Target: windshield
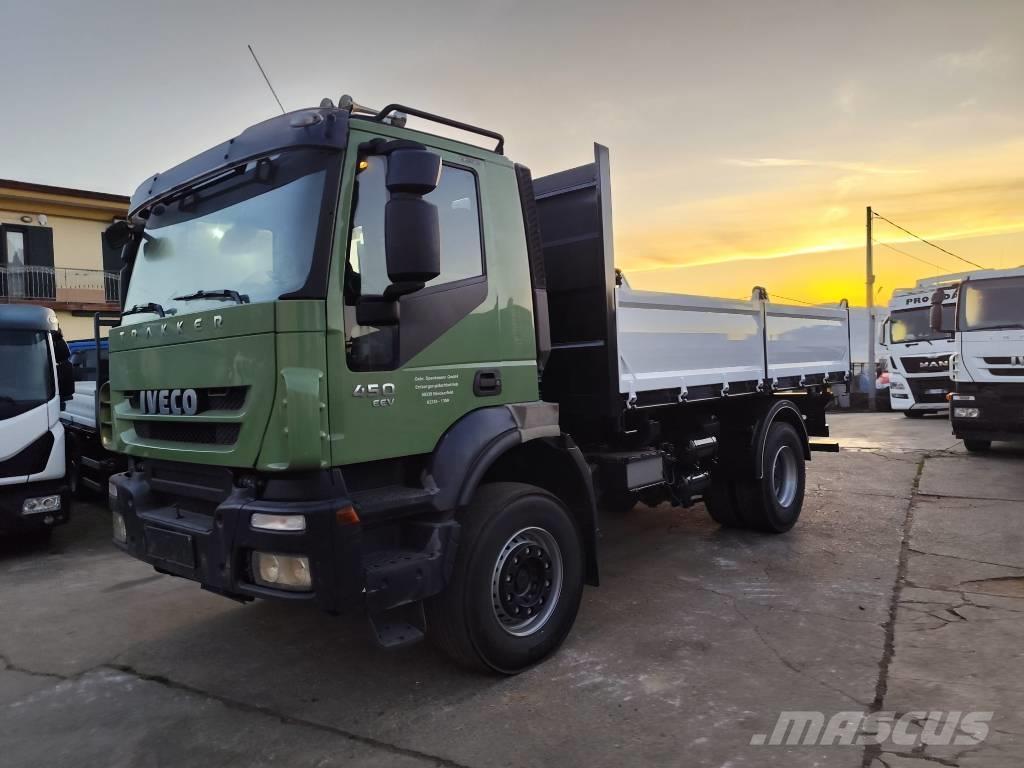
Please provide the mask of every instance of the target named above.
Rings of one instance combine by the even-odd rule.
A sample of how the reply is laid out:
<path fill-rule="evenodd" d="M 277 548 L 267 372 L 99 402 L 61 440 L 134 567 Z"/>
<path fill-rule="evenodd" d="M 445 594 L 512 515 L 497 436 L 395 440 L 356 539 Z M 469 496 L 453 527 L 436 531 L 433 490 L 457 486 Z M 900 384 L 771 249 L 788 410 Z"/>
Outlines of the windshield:
<path fill-rule="evenodd" d="M 54 376 L 46 333 L 42 331 L 16 330 L 0 330 L 0 360 L 4 361 L 0 369 L 0 419 L 7 419 L 45 403 L 55 396 Z"/>
<path fill-rule="evenodd" d="M 124 308 L 158 304 L 168 315 L 204 310 L 234 302 L 267 302 L 304 287 L 310 274 L 325 186 L 327 154 L 312 152 L 293 152 L 255 161 L 199 189 L 189 190 L 155 206 L 146 222 L 144 239 L 135 259 Z M 152 320 L 157 308 L 149 307 L 150 311 L 126 314 L 124 323 Z M 214 297 L 182 298 L 201 291 L 220 293 Z"/>
<path fill-rule="evenodd" d="M 932 329 L 930 323 L 930 307 L 922 306 L 911 309 L 893 311 L 891 315 L 891 324 L 890 337 L 893 344 L 947 339 L 950 335 Z M 944 304 L 942 308 L 943 314 L 943 326 L 950 328 L 954 326 L 955 304 Z"/>
<path fill-rule="evenodd" d="M 960 330 L 979 330 L 1005 328 L 1024 328 L 1024 276 L 981 280 L 971 280 L 964 283 L 965 289 L 961 296 Z"/>

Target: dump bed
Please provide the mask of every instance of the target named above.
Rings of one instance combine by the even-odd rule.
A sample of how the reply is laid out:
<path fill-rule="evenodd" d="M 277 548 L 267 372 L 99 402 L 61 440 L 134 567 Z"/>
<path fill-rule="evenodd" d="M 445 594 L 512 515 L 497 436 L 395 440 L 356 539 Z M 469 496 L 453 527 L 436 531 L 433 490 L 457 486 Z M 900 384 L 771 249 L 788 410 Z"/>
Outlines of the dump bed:
<path fill-rule="evenodd" d="M 615 270 L 611 218 L 610 179 L 607 147 L 595 145 L 595 162 L 535 180 L 533 186 L 544 268 L 534 270 L 536 295 L 546 298 L 551 353 L 541 375 L 541 397 L 560 404 L 563 423 L 574 433 L 596 438 L 623 427 L 623 413 L 632 408 L 796 389 L 846 381 L 850 367 L 849 317 L 847 308 L 781 305 L 768 301 L 764 291 L 756 288 L 750 301 L 632 290 Z"/>
<path fill-rule="evenodd" d="M 756 392 L 766 389 L 793 389 L 815 384 L 844 381 L 850 366 L 848 310 L 844 309 L 780 305 L 763 300 L 758 290 L 750 301 L 632 290 L 624 285 L 617 288 L 618 391 L 626 396 L 627 406 L 644 402 L 643 393 L 674 390 L 680 400 L 694 400 Z"/>

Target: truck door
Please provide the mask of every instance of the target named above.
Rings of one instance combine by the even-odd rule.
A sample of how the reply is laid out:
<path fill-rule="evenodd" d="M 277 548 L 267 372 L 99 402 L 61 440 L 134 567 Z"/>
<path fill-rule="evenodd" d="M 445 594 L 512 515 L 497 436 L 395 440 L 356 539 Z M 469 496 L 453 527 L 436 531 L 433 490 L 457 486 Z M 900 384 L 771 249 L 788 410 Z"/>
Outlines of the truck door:
<path fill-rule="evenodd" d="M 525 241 L 512 166 L 430 145 L 443 159 L 440 183 L 426 199 L 438 207 L 441 242 L 441 273 L 421 290 L 400 298 L 397 319 L 376 325 L 358 323 L 357 306 L 364 296 L 382 296 L 389 284 L 385 260 L 384 207 L 389 197 L 385 183 L 388 155 L 353 151 L 344 179 L 354 187 L 344 242 L 338 244 L 341 290 L 340 312 L 344 328 L 329 338 L 332 458 L 336 465 L 430 452 L 444 431 L 465 413 L 484 406 L 537 399 L 536 362 L 528 265 L 525 255 Z M 365 147 L 369 138 L 354 130 L 349 146 Z M 508 183 L 512 198 L 500 189 Z"/>

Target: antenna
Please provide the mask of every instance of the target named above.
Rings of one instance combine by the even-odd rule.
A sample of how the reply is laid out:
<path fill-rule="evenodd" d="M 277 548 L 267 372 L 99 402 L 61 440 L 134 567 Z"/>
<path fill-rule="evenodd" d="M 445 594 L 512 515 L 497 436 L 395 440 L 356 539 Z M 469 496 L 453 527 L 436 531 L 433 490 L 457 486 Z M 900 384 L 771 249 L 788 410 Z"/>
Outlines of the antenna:
<path fill-rule="evenodd" d="M 255 53 L 251 44 L 250 43 L 247 47 L 273 96 L 281 110 L 282 114 L 286 112 L 264 69 L 260 63 Z"/>

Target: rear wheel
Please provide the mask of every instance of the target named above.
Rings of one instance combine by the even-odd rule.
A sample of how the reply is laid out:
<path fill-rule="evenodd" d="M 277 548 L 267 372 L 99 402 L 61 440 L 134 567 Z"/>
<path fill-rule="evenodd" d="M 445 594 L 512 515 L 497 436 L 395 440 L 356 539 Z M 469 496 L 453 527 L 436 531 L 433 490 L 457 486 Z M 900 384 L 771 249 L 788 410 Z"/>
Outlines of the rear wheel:
<path fill-rule="evenodd" d="M 753 529 L 771 533 L 782 533 L 792 529 L 801 513 L 805 487 L 805 472 L 803 444 L 795 428 L 788 423 L 777 421 L 770 426 L 760 460 L 760 479 L 749 480 L 739 483 L 736 487 L 737 498 L 746 526 Z"/>
<path fill-rule="evenodd" d="M 469 666 L 514 675 L 546 657 L 560 645 L 573 625 L 581 599 L 583 584 L 583 553 L 581 539 L 572 517 L 559 499 L 539 488 L 522 483 L 500 483 L 483 485 L 467 508 L 459 517 L 461 532 L 452 577 L 445 591 L 425 602 L 428 633 L 435 644 L 457 661 Z"/>
<path fill-rule="evenodd" d="M 982 453 L 990 451 L 991 446 L 991 440 L 965 439 L 964 442 L 967 451 L 973 453 Z"/>

